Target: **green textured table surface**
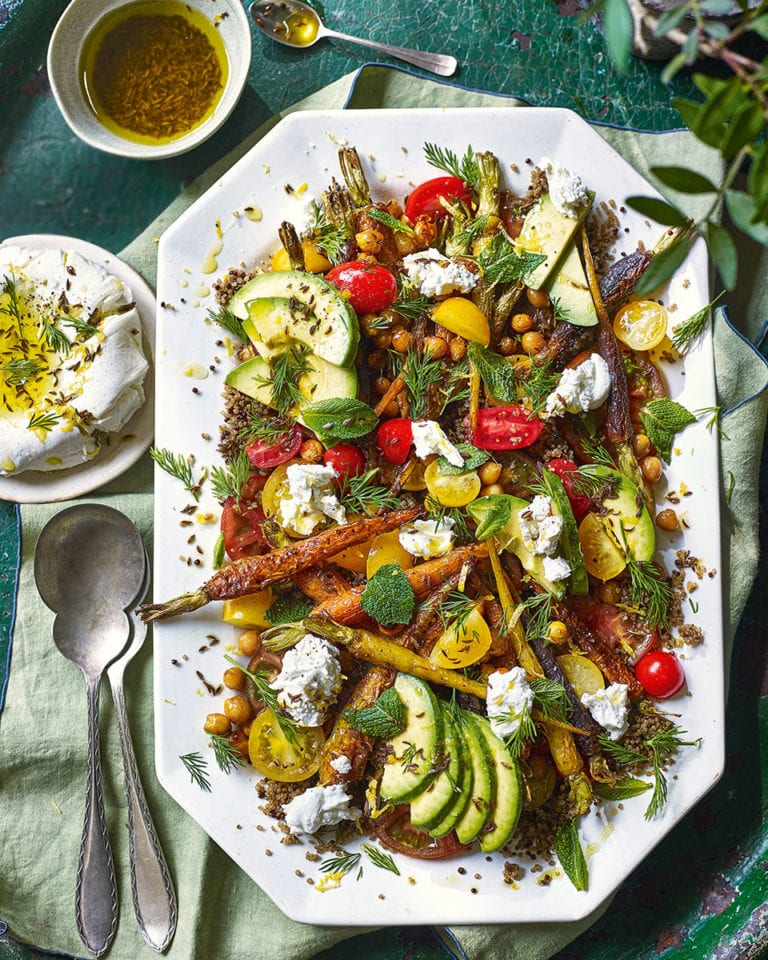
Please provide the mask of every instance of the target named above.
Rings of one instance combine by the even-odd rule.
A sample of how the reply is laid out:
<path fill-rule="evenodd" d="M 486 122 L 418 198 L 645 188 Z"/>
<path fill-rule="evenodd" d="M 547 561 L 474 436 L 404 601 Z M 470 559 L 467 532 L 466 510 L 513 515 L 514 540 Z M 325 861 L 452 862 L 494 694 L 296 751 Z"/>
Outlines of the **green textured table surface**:
<path fill-rule="evenodd" d="M 306 54 L 289 51 L 254 33 L 254 54 L 248 87 L 238 107 L 217 137 L 188 156 L 149 164 L 109 157 L 82 145 L 67 129 L 51 96 L 44 67 L 47 39 L 65 3 L 61 0 L 0 0 L 0 238 L 32 232 L 71 234 L 118 252 L 177 195 L 184 182 L 196 176 L 274 113 L 370 60 L 363 48 L 325 40 Z M 768 955 L 768 854 L 764 828 L 768 732 L 763 606 L 768 574 L 764 564 L 738 634 L 728 714 L 727 765 L 723 780 L 624 884 L 614 904 L 601 921 L 559 955 L 558 960 L 649 960 L 658 956 L 739 960 Z M 461 0 L 439 4 L 428 0 L 339 0 L 321 9 L 329 26 L 387 42 L 454 54 L 461 65 L 452 83 L 521 97 L 533 105 L 571 107 L 590 120 L 654 130 L 680 126 L 671 99 L 692 93 L 690 80 L 681 75 L 670 88 L 659 82 L 660 65 L 633 60 L 626 75 L 618 77 L 610 66 L 602 36 L 592 23 L 578 22 L 579 1 Z M 356 938 L 319 956 L 317 960 L 435 960 L 446 955 L 427 929 L 388 930 Z M 12 625 L 15 569 L 18 555 L 14 506 L 0 502 L 0 637 L 7 637 Z M 41 955 L 16 942 L 4 928 L 0 903 L 0 960 L 31 960 Z M 762 542 L 767 542 L 765 492 L 761 512 Z M 764 457 L 760 489 L 766 490 L 768 458 Z"/>

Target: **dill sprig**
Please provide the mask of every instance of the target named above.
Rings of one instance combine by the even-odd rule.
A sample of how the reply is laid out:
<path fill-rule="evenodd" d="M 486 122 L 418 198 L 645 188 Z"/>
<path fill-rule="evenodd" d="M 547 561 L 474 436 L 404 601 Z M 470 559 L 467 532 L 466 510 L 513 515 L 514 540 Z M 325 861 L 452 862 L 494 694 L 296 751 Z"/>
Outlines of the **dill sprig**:
<path fill-rule="evenodd" d="M 55 322 L 47 321 L 43 320 L 43 336 L 49 348 L 56 353 L 60 355 L 64 355 L 70 351 L 72 344 L 69 338 L 56 326 Z"/>
<path fill-rule="evenodd" d="M 87 340 L 99 333 L 99 328 L 78 317 L 67 316 L 63 318 L 65 322 L 72 326 L 77 334 L 84 337 Z"/>
<path fill-rule="evenodd" d="M 295 721 L 281 712 L 281 707 L 278 701 L 276 691 L 270 686 L 269 675 L 265 672 L 256 673 L 249 670 L 229 655 L 225 653 L 225 659 L 244 673 L 253 683 L 257 696 L 263 700 L 267 708 L 271 710 L 275 717 L 283 734 L 290 743 L 298 750 L 299 746 L 295 731 L 296 725 Z"/>
<path fill-rule="evenodd" d="M 271 366 L 271 376 L 254 378 L 254 382 L 258 385 L 268 387 L 271 395 L 271 404 L 281 416 L 286 416 L 293 407 L 304 399 L 298 385 L 300 377 L 309 369 L 309 348 L 305 345 L 290 347 L 286 352 L 273 360 Z"/>
<path fill-rule="evenodd" d="M 33 377 L 44 369 L 44 365 L 36 359 L 33 358 L 29 359 L 18 359 L 10 360 L 0 365 L 0 371 L 7 373 L 6 380 L 8 385 L 11 386 L 21 385 Z"/>
<path fill-rule="evenodd" d="M 361 858 L 361 853 L 351 853 L 343 852 L 342 855 L 325 860 L 320 865 L 320 871 L 324 873 L 329 873 L 345 875 L 359 866 Z"/>
<path fill-rule="evenodd" d="M 179 453 L 174 453 L 166 448 L 159 448 L 151 447 L 149 452 L 153 460 L 162 470 L 180 481 L 188 492 L 194 496 L 195 500 L 199 499 L 200 483 L 195 481 L 192 460 Z"/>
<path fill-rule="evenodd" d="M 338 495 L 339 502 L 351 513 L 363 513 L 370 515 L 386 510 L 393 510 L 399 508 L 400 502 L 388 487 L 374 483 L 379 468 L 373 468 L 358 476 L 346 475 L 343 480 L 341 489 Z"/>
<path fill-rule="evenodd" d="M 396 314 L 406 320 L 414 320 L 428 312 L 430 301 L 424 296 L 416 293 L 406 284 L 399 280 L 399 285 L 400 289 L 397 297 L 390 307 L 390 311 Z"/>
<path fill-rule="evenodd" d="M 429 514 L 429 519 L 434 519 L 439 527 L 445 518 L 452 520 L 453 524 L 452 530 L 455 544 L 462 545 L 475 540 L 467 522 L 468 518 L 465 512 L 460 507 L 448 508 L 427 497 L 424 504 Z"/>
<path fill-rule="evenodd" d="M 508 751 L 514 760 L 519 758 L 528 742 L 536 740 L 538 733 L 538 729 L 527 707 L 519 715 L 519 724 L 515 731 L 503 739 Z M 498 719 L 503 721 L 509 718 L 502 715 Z M 511 713 L 509 719 L 514 719 Z"/>
<path fill-rule="evenodd" d="M 721 291 L 712 301 L 703 308 L 695 313 L 682 323 L 673 327 L 672 346 L 680 353 L 685 352 L 707 329 L 711 310 L 725 293 Z"/>
<path fill-rule="evenodd" d="M 558 384 L 561 375 L 552 368 L 552 363 L 548 361 L 538 362 L 531 356 L 527 372 L 523 375 L 521 370 L 517 370 L 520 376 L 522 389 L 529 400 L 534 414 L 538 414 L 543 408 L 549 395 L 554 391 Z"/>
<path fill-rule="evenodd" d="M 475 239 L 485 231 L 492 219 L 488 214 L 484 214 L 467 221 L 453 236 L 453 241 L 459 248 L 469 249 Z"/>
<path fill-rule="evenodd" d="M 599 441 L 587 438 L 582 441 L 583 452 L 596 464 L 608 467 L 610 469 L 615 470 L 616 466 L 615 461 L 606 447 L 599 443 Z"/>
<path fill-rule="evenodd" d="M 668 582 L 662 578 L 658 569 L 652 561 L 637 561 L 629 557 L 627 567 L 630 576 L 632 603 L 645 611 L 645 615 L 652 626 L 668 628 L 669 624 L 668 616 L 669 608 L 672 598 L 672 591 Z"/>
<path fill-rule="evenodd" d="M 18 330 L 19 337 L 23 339 L 22 317 L 18 301 L 18 294 L 14 279 L 8 275 L 4 275 L 3 280 L 4 288 L 9 300 L 8 306 L 0 306 L 0 312 L 8 316 L 16 322 Z"/>
<path fill-rule="evenodd" d="M 313 201 L 310 208 L 310 223 L 308 234 L 328 260 L 335 264 L 343 262 L 346 258 L 346 248 L 350 238 L 346 226 L 336 225 L 328 220 L 324 207 L 318 201 Z"/>
<path fill-rule="evenodd" d="M 525 283 L 533 270 L 547 258 L 542 254 L 536 254 L 524 251 L 519 255 L 504 231 L 500 229 L 483 248 L 477 258 L 478 262 L 482 268 L 485 280 L 492 285 L 499 283 Z"/>
<path fill-rule="evenodd" d="M 452 590 L 442 598 L 438 606 L 438 615 L 445 629 L 453 624 L 458 631 L 464 631 L 467 619 L 472 611 L 478 605 L 478 600 L 458 590 Z"/>
<path fill-rule="evenodd" d="M 409 398 L 409 414 L 412 419 L 418 419 L 425 416 L 428 412 L 429 392 L 430 388 L 440 383 L 443 378 L 441 361 L 428 353 L 420 354 L 414 349 L 409 349 L 406 354 L 401 371 Z"/>
<path fill-rule="evenodd" d="M 442 399 L 442 404 L 439 416 L 442 416 L 449 405 L 468 400 L 471 392 L 469 384 L 469 364 L 466 357 L 450 368 L 443 384 L 439 389 Z"/>
<path fill-rule="evenodd" d="M 467 182 L 476 190 L 480 180 L 480 173 L 478 164 L 472 147 L 468 146 L 463 156 L 460 160 L 456 153 L 448 148 L 444 148 L 432 143 L 425 143 L 424 148 L 425 158 L 430 165 L 442 170 L 449 174 Z"/>
<path fill-rule="evenodd" d="M 372 845 L 363 843 L 362 848 L 373 865 L 377 867 L 388 871 L 400 876 L 400 872 L 392 857 Z"/>
<path fill-rule="evenodd" d="M 236 316 L 232 310 L 225 306 L 221 306 L 218 310 L 208 309 L 207 314 L 210 319 L 228 331 L 236 338 L 246 345 L 249 341 L 249 338 L 245 331 L 241 320 Z"/>
<path fill-rule="evenodd" d="M 242 498 L 242 491 L 250 475 L 251 465 L 245 450 L 243 449 L 233 458 L 228 458 L 224 467 L 214 466 L 211 471 L 211 482 L 214 495 L 220 502 L 231 496 L 238 504 Z"/>
<path fill-rule="evenodd" d="M 523 601 L 526 615 L 525 632 L 527 640 L 542 639 L 548 639 L 548 625 L 552 618 L 552 595 L 545 592 L 530 596 Z"/>
<path fill-rule="evenodd" d="M 295 423 L 287 418 L 271 417 L 266 419 L 263 415 L 263 410 L 254 403 L 250 411 L 248 424 L 238 432 L 238 440 L 245 444 L 255 440 L 260 440 L 272 445 L 287 435 Z"/>
<path fill-rule="evenodd" d="M 60 418 L 58 414 L 51 412 L 45 412 L 37 414 L 33 414 L 27 425 L 27 429 L 40 429 L 48 433 L 59 422 Z"/>
<path fill-rule="evenodd" d="M 569 699 L 564 686 L 556 681 L 543 677 L 535 677 L 530 680 L 529 684 L 534 695 L 536 704 L 545 716 L 564 722 L 566 718 L 566 713 L 570 705 Z"/>
<path fill-rule="evenodd" d="M 207 762 L 198 751 L 191 753 L 178 756 L 191 776 L 192 782 L 196 783 L 199 788 L 205 792 L 211 792 L 211 786 L 207 774 Z"/>
<path fill-rule="evenodd" d="M 229 774 L 233 769 L 245 765 L 245 759 L 242 753 L 224 736 L 214 734 L 211 738 L 211 746 L 213 750 L 217 765 L 225 774 Z"/>

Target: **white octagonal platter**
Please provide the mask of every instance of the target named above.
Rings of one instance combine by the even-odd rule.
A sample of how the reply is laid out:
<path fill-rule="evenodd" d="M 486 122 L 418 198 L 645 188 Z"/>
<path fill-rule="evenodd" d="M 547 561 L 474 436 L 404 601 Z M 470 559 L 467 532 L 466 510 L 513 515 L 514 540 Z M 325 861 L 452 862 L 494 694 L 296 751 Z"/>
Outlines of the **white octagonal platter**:
<path fill-rule="evenodd" d="M 375 868 L 363 855 L 364 875 L 347 874 L 338 889 L 319 892 L 320 864 L 306 860 L 307 844 L 283 845 L 276 824 L 260 811 L 252 769 L 225 774 L 218 769 L 202 728 L 206 713 L 220 709 L 224 694 L 211 697 L 205 684 L 220 685 L 225 651 L 236 643 L 237 631 L 221 622 L 217 603 L 155 626 L 156 765 L 160 781 L 173 797 L 288 916 L 307 923 L 359 925 L 565 921 L 585 916 L 606 898 L 717 781 L 723 769 L 724 682 L 717 438 L 700 420 L 679 437 L 668 475 L 668 490 L 688 492 L 681 507 L 691 525 L 675 537 L 660 535 L 661 554 L 670 570 L 677 550 L 686 549 L 707 568 L 688 616 L 705 630 L 705 643 L 683 651 L 689 695 L 678 696 L 668 705 L 691 740 L 702 738 L 699 748 L 685 748 L 669 773 L 669 800 L 659 818 L 644 820 L 648 794 L 617 804 L 604 802 L 601 813 L 582 818 L 580 831 L 589 866 L 589 890 L 579 893 L 558 868 L 547 871 L 547 884 L 517 855 L 526 875 L 514 885 L 502 882 L 503 856 L 476 853 L 437 862 L 394 856 L 401 875 Z M 515 109 L 304 112 L 287 117 L 201 197 L 162 237 L 159 252 L 155 446 L 194 457 L 196 477 L 222 461 L 216 451 L 224 376 L 235 362 L 222 329 L 207 319 L 207 309 L 215 307 L 211 284 L 233 266 L 255 267 L 279 247 L 277 228 L 284 219 L 304 227 L 309 204 L 339 175 L 338 145 L 355 145 L 363 159 L 375 200 L 403 199 L 415 184 L 438 174 L 424 159 L 423 144 L 430 141 L 462 156 L 468 146 L 497 153 L 507 186 L 520 190 L 528 183 L 531 163 L 546 155 L 579 174 L 601 202 L 616 203 L 622 225 L 617 251 L 655 245 L 662 228 L 622 207 L 627 195 L 654 195 L 653 189 L 578 116 L 562 109 Z M 211 575 L 211 558 L 218 531 L 218 506 L 205 482 L 198 503 L 167 472 L 156 471 L 155 599 L 166 599 L 194 589 Z M 671 396 L 693 411 L 716 405 L 711 340 L 707 336 L 680 363 L 663 365 Z M 706 250 L 698 243 L 664 295 L 678 323 L 708 302 Z M 196 785 L 179 757 L 192 752 L 206 759 L 210 793 Z"/>

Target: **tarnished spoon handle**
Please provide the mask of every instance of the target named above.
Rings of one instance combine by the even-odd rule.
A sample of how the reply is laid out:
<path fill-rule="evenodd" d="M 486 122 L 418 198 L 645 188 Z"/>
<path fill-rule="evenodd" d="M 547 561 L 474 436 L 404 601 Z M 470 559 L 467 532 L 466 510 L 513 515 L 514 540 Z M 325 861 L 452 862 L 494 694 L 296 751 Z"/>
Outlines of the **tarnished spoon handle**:
<path fill-rule="evenodd" d="M 325 36 L 359 44 L 374 49 L 442 76 L 450 76 L 455 73 L 458 63 L 455 57 L 448 55 L 435 54 L 386 44 L 358 37 L 354 37 L 340 32 L 324 29 L 323 34 Z"/>
<path fill-rule="evenodd" d="M 98 725 L 100 677 L 86 677 L 87 691 L 88 754 L 85 820 L 78 864 L 76 887 L 76 921 L 79 934 L 86 947 L 94 956 L 99 957 L 108 949 L 116 932 L 118 912 L 117 892 L 113 862 L 106 825 L 101 777 L 99 729 Z"/>
<path fill-rule="evenodd" d="M 112 692 L 120 738 L 127 791 L 129 836 L 129 849 L 133 904 L 140 930 L 151 947 L 159 952 L 164 951 L 172 939 L 176 924 L 176 900 L 173 886 L 142 788 L 128 723 L 122 684 L 112 680 Z"/>

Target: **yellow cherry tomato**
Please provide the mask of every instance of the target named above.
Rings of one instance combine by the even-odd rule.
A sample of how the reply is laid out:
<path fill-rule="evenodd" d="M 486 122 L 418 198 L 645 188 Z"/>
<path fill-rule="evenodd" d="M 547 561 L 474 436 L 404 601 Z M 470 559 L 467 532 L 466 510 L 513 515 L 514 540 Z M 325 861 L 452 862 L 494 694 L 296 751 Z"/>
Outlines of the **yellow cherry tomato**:
<path fill-rule="evenodd" d="M 253 721 L 249 736 L 249 757 L 255 769 L 269 779 L 281 782 L 296 782 L 306 780 L 318 770 L 325 738 L 322 728 L 293 727 L 291 738 L 287 737 L 273 711 L 265 708 Z"/>
<path fill-rule="evenodd" d="M 414 557 L 401 546 L 397 531 L 391 531 L 379 535 L 373 538 L 367 557 L 365 572 L 368 580 L 382 566 L 393 563 L 397 564 L 403 571 L 408 569 L 414 564 Z"/>
<path fill-rule="evenodd" d="M 650 350 L 659 345 L 667 334 L 668 318 L 666 309 L 659 303 L 649 300 L 628 302 L 616 313 L 614 320 L 614 331 L 618 339 L 632 349 L 640 351 Z"/>
<path fill-rule="evenodd" d="M 623 552 L 611 532 L 598 515 L 589 512 L 581 522 L 579 528 L 579 533 L 585 565 L 589 574 L 603 581 L 610 580 L 622 572 L 626 566 L 626 559 Z"/>
<path fill-rule="evenodd" d="M 287 474 L 288 467 L 296 463 L 303 463 L 299 460 L 291 460 L 276 467 L 268 477 L 262 491 L 262 508 L 267 518 L 272 519 L 278 516 L 280 502 L 288 497 L 289 489 Z M 291 527 L 281 524 L 283 530 L 290 536 L 294 538 L 302 538 L 312 535 L 305 533 L 299 533 Z"/>
<path fill-rule="evenodd" d="M 304 255 L 306 271 L 312 273 L 324 273 L 331 269 L 332 264 L 321 252 L 315 243 L 309 239 L 301 242 Z M 281 247 L 271 258 L 271 271 L 285 271 L 291 269 L 290 261 L 287 251 Z"/>
<path fill-rule="evenodd" d="M 442 506 L 449 507 L 461 507 L 476 499 L 483 485 L 477 472 L 471 471 L 458 474 L 444 475 L 438 461 L 434 460 L 427 467 L 424 473 L 424 477 L 430 497 Z"/>
<path fill-rule="evenodd" d="M 605 688 L 605 682 L 602 672 L 591 660 L 584 656 L 571 653 L 567 653 L 557 657 L 557 661 L 563 672 L 573 687 L 576 695 L 580 698 L 583 693 L 594 694 L 597 690 Z"/>
<path fill-rule="evenodd" d="M 373 538 L 362 543 L 348 548 L 330 558 L 330 561 L 353 573 L 365 573 L 368 555 L 375 538 Z M 347 515 L 347 522 L 351 523 L 363 518 L 356 515 Z"/>
<path fill-rule="evenodd" d="M 426 467 L 423 462 L 417 461 L 407 476 L 403 484 L 403 489 L 412 492 L 426 489 L 426 483 L 424 477 Z"/>
<path fill-rule="evenodd" d="M 476 605 L 470 611 L 468 615 L 447 628 L 437 641 L 430 655 L 430 660 L 447 669 L 460 669 L 476 663 L 485 657 L 491 645 L 492 639 L 490 628 Z"/>
<path fill-rule="evenodd" d="M 258 592 L 240 597 L 224 600 L 222 607 L 222 618 L 224 622 L 246 629 L 263 628 L 271 627 L 271 623 L 263 616 L 274 600 L 271 588 L 267 588 Z"/>
<path fill-rule="evenodd" d="M 441 301 L 433 312 L 433 320 L 454 333 L 468 340 L 475 341 L 487 347 L 490 342 L 490 326 L 484 313 L 469 299 L 458 296 L 451 296 Z"/>
<path fill-rule="evenodd" d="M 525 788 L 525 809 L 539 809 L 549 799 L 556 785 L 557 777 L 554 766 L 547 756 L 532 754 L 525 761 L 521 762 L 520 766 Z"/>

